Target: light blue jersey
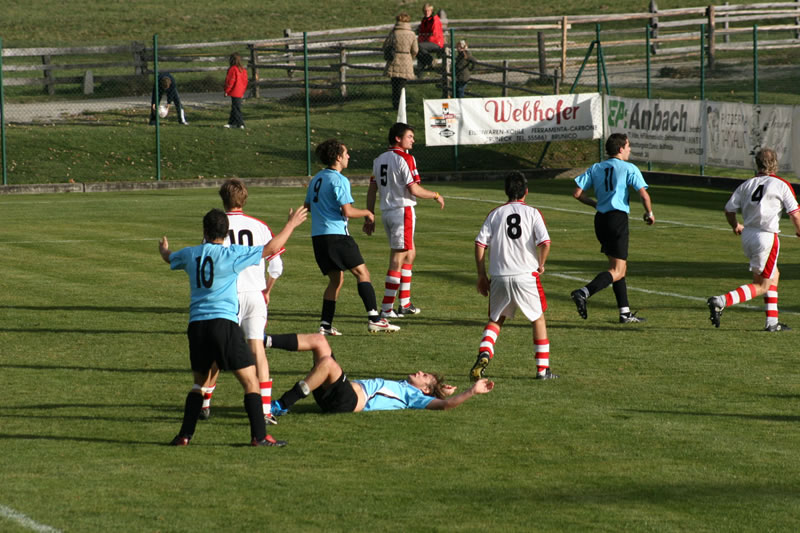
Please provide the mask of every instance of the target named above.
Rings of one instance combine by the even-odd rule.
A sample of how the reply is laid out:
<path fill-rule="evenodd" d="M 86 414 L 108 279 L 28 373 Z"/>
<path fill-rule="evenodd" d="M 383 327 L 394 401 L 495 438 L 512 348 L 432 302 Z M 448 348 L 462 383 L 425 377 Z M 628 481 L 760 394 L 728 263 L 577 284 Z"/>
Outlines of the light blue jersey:
<path fill-rule="evenodd" d="M 425 409 L 434 398 L 425 394 L 419 389 L 413 386 L 406 381 L 389 381 L 379 378 L 365 380 L 353 380 L 364 388 L 367 398 L 364 411 L 392 410 L 403 409 Z"/>
<path fill-rule="evenodd" d="M 341 206 L 354 203 L 349 180 L 338 171 L 326 168 L 315 175 L 309 183 L 305 203 L 310 206 L 311 222 L 311 237 L 321 235 L 348 235 L 347 218 L 342 214 Z"/>
<path fill-rule="evenodd" d="M 184 270 L 189 276 L 191 295 L 189 322 L 222 318 L 238 323 L 238 309 L 237 278 L 239 273 L 249 266 L 259 264 L 264 246 L 248 246 L 232 245 L 228 247 L 218 244 L 205 243 L 194 247 L 188 247 L 173 253 L 169 256 L 171 270 Z"/>
<path fill-rule="evenodd" d="M 630 213 L 629 200 L 629 186 L 638 191 L 643 187 L 648 187 L 640 171 L 635 165 L 617 158 L 611 158 L 603 162 L 592 165 L 587 171 L 575 178 L 576 185 L 585 191 L 593 188 L 597 202 L 597 212 L 606 213 L 613 210 L 617 210 Z"/>

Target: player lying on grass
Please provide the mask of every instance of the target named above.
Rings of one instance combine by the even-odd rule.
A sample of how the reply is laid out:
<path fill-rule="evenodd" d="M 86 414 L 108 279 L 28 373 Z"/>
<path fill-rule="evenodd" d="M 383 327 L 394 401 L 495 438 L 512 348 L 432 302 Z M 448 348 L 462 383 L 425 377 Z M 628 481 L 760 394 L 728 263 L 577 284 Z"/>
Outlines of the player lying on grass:
<path fill-rule="evenodd" d="M 380 378 L 350 381 L 335 359 L 325 336 L 321 334 L 285 334 L 266 337 L 267 347 L 293 351 L 313 351 L 313 367 L 304 379 L 298 382 L 277 401 L 273 401 L 272 411 L 275 416 L 285 415 L 296 402 L 312 393 L 323 412 L 330 413 L 407 409 L 421 409 L 444 410 L 457 407 L 476 394 L 485 394 L 493 389 L 494 383 L 484 379 L 477 381 L 468 390 L 454 395 L 456 387 L 445 383 L 440 376 L 420 371 L 401 381 L 384 380 Z"/>
<path fill-rule="evenodd" d="M 172 252 L 166 236 L 159 241 L 159 253 L 172 270 L 184 270 L 189 278 L 191 300 L 187 333 L 194 384 L 186 398 L 182 425 L 180 431 L 170 444 L 177 446 L 187 446 L 194 433 L 203 404 L 202 385 L 209 379 L 214 363 L 222 370 L 231 370 L 244 388 L 244 404 L 250 424 L 252 446 L 284 446 L 285 442 L 276 440 L 267 434 L 254 357 L 239 326 L 237 313 L 239 306 L 237 291 L 237 280 L 239 273 L 249 266 L 259 264 L 262 258 L 272 256 L 282 248 L 295 228 L 307 218 L 307 209 L 301 207 L 289 213 L 289 219 L 283 230 L 264 246 L 223 245 L 229 229 L 228 217 L 220 209 L 212 209 L 203 218 L 204 243 Z"/>

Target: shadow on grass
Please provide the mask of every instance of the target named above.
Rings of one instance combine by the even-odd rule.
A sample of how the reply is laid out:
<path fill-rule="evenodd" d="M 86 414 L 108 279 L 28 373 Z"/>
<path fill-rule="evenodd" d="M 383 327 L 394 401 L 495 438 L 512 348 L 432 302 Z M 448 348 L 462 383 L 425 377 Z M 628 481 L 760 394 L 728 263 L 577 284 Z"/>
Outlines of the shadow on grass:
<path fill-rule="evenodd" d="M 5 309 L 17 311 L 21 310 L 34 311 L 65 311 L 69 312 L 80 311 L 97 311 L 105 313 L 114 313 L 118 312 L 133 313 L 164 314 L 168 314 L 172 313 L 179 314 L 185 314 L 187 310 L 186 306 L 176 307 L 142 307 L 120 306 L 91 306 L 87 305 L 81 306 L 59 305 L 45 305 L 41 306 L 23 305 L 0 305 L 0 309 Z"/>
<path fill-rule="evenodd" d="M 671 415 L 680 416 L 707 417 L 738 418 L 748 420 L 756 420 L 780 422 L 790 422 L 795 423 L 800 421 L 800 416 L 796 415 L 761 415 L 741 413 L 722 413 L 685 411 L 663 410 L 651 410 L 629 409 L 625 409 L 621 411 L 644 414 Z"/>

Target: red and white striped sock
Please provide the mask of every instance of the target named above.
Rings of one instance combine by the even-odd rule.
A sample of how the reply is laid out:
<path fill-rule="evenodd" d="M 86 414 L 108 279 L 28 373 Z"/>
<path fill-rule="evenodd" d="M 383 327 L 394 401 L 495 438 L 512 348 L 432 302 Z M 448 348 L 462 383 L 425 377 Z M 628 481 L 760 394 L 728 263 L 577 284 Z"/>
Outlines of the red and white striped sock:
<path fill-rule="evenodd" d="M 260 391 L 262 402 L 264 415 L 267 415 L 271 413 L 271 402 L 272 384 L 272 380 L 268 380 L 266 381 L 260 382 Z"/>
<path fill-rule="evenodd" d="M 387 312 L 391 311 L 393 308 L 395 299 L 401 280 L 401 273 L 396 271 L 388 270 L 386 275 L 385 284 L 385 291 L 382 303 L 382 311 Z"/>
<path fill-rule="evenodd" d="M 479 346 L 479 353 L 484 352 L 488 352 L 491 360 L 493 358 L 495 345 L 500 329 L 499 327 L 488 323 L 483 332 L 482 340 Z"/>
<path fill-rule="evenodd" d="M 774 285 L 770 285 L 764 299 L 765 303 L 766 325 L 773 325 L 778 323 L 778 288 Z"/>
<path fill-rule="evenodd" d="M 753 284 L 747 284 L 741 286 L 736 289 L 725 294 L 725 303 L 726 307 L 748 301 L 756 296 L 756 286 Z"/>
<path fill-rule="evenodd" d="M 202 407 L 204 409 L 210 407 L 210 402 L 215 389 L 216 385 L 209 387 L 202 387 L 201 390 L 203 396 L 203 400 Z"/>
<path fill-rule="evenodd" d="M 401 307 L 408 307 L 410 304 L 410 292 L 412 273 L 412 264 L 402 264 L 401 275 L 399 290 L 399 302 Z"/>
<path fill-rule="evenodd" d="M 536 363 L 537 367 L 537 372 L 542 375 L 549 367 L 549 356 L 550 348 L 549 341 L 546 337 L 545 339 L 534 339 Z"/>

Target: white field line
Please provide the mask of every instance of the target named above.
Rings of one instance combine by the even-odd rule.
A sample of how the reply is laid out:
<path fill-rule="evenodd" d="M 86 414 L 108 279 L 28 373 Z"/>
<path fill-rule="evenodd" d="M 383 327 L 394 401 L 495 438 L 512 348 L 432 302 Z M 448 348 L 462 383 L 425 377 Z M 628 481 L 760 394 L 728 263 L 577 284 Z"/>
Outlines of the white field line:
<path fill-rule="evenodd" d="M 664 296 L 706 303 L 707 298 L 676 293 L 652 290 L 639 288 L 628 285 L 628 290 L 647 294 Z M 691 227 L 714 230 L 726 231 L 730 231 L 730 229 L 671 221 L 659 220 L 656 223 L 663 224 L 669 224 L 686 227 Z M 577 210 L 544 206 L 540 204 L 535 207 L 545 210 L 549 210 L 581 214 L 593 215 L 595 213 L 582 210 Z M 555 273 L 547 270 L 546 275 L 586 283 L 592 279 L 579 277 L 567 274 Z M 448 196 L 444 198 L 480 202 L 500 205 L 506 202 L 499 201 L 480 199 L 466 197 Z M 763 306 L 757 306 L 745 304 L 738 304 L 737 308 L 744 308 L 754 310 L 763 310 Z M 786 314 L 798 315 L 798 312 L 786 311 L 781 311 L 781 313 Z"/>
<path fill-rule="evenodd" d="M 52 527 L 38 523 L 27 516 L 1 504 L 0 505 L 0 516 L 13 521 L 24 527 L 33 531 L 45 533 L 60 533 L 61 530 L 56 529 Z"/>

